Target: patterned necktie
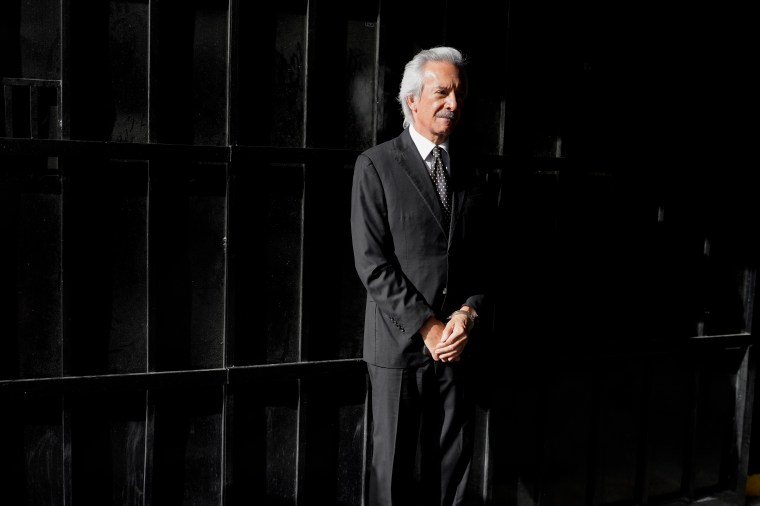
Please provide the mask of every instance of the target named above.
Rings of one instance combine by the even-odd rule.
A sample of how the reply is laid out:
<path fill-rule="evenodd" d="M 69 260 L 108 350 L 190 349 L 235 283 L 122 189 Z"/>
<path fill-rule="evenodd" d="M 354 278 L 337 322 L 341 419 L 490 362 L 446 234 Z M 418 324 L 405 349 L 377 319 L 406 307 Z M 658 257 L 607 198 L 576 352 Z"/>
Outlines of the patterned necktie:
<path fill-rule="evenodd" d="M 450 215 L 451 211 L 450 206 L 450 198 L 448 186 L 448 175 L 443 165 L 441 153 L 441 149 L 439 146 L 435 146 L 432 152 L 433 156 L 433 162 L 430 174 L 434 184 L 440 200 L 446 222 L 445 224 L 447 229 L 450 219 Z"/>

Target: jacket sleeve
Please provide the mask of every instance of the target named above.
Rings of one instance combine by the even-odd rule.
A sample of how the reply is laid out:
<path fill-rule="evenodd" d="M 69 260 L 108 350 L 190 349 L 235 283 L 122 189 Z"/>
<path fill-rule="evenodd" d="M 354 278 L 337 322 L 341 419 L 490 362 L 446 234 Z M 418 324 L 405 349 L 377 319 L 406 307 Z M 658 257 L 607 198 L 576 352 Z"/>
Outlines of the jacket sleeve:
<path fill-rule="evenodd" d="M 402 331 L 408 338 L 419 330 L 427 318 L 435 313 L 409 279 L 403 273 L 395 253 L 394 243 L 388 220 L 388 207 L 383 183 L 373 162 L 366 154 L 360 154 L 357 159 L 354 170 L 351 200 L 351 227 L 354 258 L 356 270 L 370 297 L 375 303 L 380 311 Z"/>

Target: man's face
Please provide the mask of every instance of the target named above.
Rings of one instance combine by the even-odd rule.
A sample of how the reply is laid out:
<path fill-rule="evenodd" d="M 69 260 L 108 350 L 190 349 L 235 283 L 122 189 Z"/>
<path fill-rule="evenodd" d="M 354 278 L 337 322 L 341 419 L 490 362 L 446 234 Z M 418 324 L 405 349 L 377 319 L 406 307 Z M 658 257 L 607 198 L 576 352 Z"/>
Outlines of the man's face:
<path fill-rule="evenodd" d="M 448 62 L 428 62 L 424 68 L 424 84 L 420 97 L 408 97 L 408 102 L 413 114 L 415 130 L 436 144 L 446 141 L 453 131 L 460 118 L 464 97 L 464 85 L 461 80 L 459 70 L 455 65 Z"/>

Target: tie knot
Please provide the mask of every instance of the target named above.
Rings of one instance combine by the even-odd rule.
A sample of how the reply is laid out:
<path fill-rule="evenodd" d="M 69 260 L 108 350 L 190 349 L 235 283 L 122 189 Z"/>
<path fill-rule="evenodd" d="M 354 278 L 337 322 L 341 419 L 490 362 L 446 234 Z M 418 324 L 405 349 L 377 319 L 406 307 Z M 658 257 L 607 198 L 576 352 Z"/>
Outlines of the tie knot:
<path fill-rule="evenodd" d="M 441 159 L 441 150 L 440 146 L 436 145 L 433 149 L 432 153 L 433 155 L 434 160 L 436 161 Z"/>

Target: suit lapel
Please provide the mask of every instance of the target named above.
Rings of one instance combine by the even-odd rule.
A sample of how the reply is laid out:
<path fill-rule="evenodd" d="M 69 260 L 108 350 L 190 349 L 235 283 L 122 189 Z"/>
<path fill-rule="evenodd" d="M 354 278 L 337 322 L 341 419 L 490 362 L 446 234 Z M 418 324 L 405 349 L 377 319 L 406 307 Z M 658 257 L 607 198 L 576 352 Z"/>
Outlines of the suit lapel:
<path fill-rule="evenodd" d="M 444 229 L 443 222 L 444 224 L 443 212 L 425 163 L 420 156 L 418 151 L 412 140 L 408 130 L 404 130 L 394 144 L 396 148 L 394 155 L 398 164 L 402 168 L 409 179 L 426 205 L 429 211 L 433 214 L 441 229 L 445 233 L 449 233 Z"/>

